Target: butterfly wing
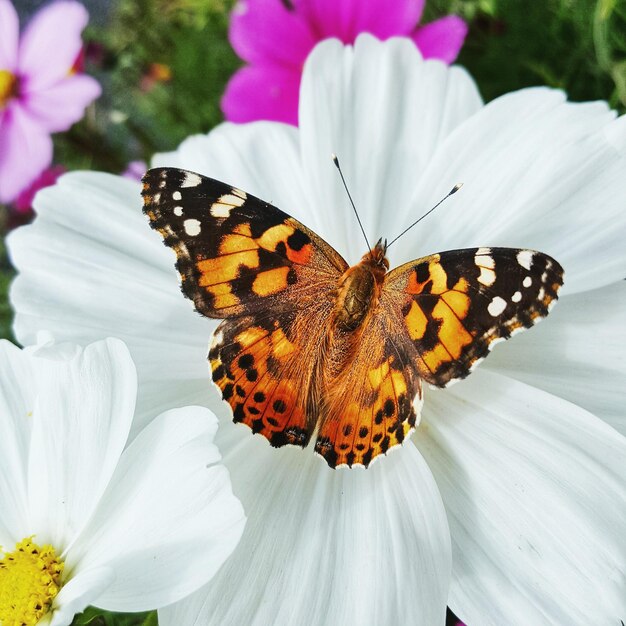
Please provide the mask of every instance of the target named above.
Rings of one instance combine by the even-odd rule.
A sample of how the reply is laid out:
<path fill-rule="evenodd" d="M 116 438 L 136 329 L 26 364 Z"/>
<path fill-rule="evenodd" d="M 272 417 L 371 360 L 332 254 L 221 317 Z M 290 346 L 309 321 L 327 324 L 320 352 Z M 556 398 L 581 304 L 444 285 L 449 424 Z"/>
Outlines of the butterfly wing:
<path fill-rule="evenodd" d="M 215 332 L 209 355 L 213 378 L 233 412 L 233 418 L 266 437 L 273 446 L 306 445 L 317 421 L 317 403 L 309 401 L 314 393 L 313 373 L 320 356 L 333 307 L 333 295 L 339 278 L 348 266 L 338 253 L 308 228 L 275 207 L 224 183 L 190 172 L 173 168 L 151 169 L 144 177 L 144 209 L 153 228 L 162 234 L 165 243 L 175 251 L 184 294 L 193 301 L 198 312 L 208 317 L 225 318 Z"/>
<path fill-rule="evenodd" d="M 148 171 L 143 179 L 144 213 L 149 217 L 151 226 L 163 236 L 165 244 L 175 251 L 184 294 L 193 301 L 198 312 L 208 317 L 225 318 L 296 307 L 310 295 L 318 295 L 331 285 L 334 289 L 338 278 L 349 266 L 335 250 L 309 229 L 279 209 L 253 196 L 226 184 L 191 172 L 174 168 L 156 168 Z"/>
<path fill-rule="evenodd" d="M 377 457 L 403 442 L 418 423 L 422 399 L 421 379 L 439 387 L 466 376 L 488 352 L 494 343 L 530 326 L 546 316 L 563 282 L 563 269 L 553 258 L 535 251 L 503 248 L 475 248 L 445 252 L 420 259 L 390 271 L 384 282 L 379 303 L 366 320 L 348 365 L 325 385 L 325 398 L 315 450 L 333 467 L 344 465 L 368 465 Z"/>
<path fill-rule="evenodd" d="M 328 377 L 323 386 L 325 393 L 320 418 L 320 426 L 314 450 L 323 457 L 331 467 L 362 465 L 366 467 L 378 456 L 384 454 L 390 449 L 402 443 L 418 423 L 422 400 L 421 380 L 411 349 L 392 326 L 392 320 L 383 308 L 379 307 L 372 311 L 364 323 L 360 334 L 354 338 L 354 346 L 343 346 L 336 344 L 339 352 L 348 350 L 352 355 L 348 365 L 337 375 Z"/>
<path fill-rule="evenodd" d="M 320 347 L 324 342 L 328 320 L 332 310 L 325 301 L 311 302 L 305 316 L 302 311 L 282 313 L 277 316 L 246 316 L 222 322 L 215 332 L 209 355 L 213 380 L 220 389 L 224 400 L 230 404 L 235 422 L 246 424 L 254 432 L 264 435 L 275 448 L 288 444 L 306 447 L 318 421 L 318 403 L 309 401 L 315 390 L 315 363 L 318 359 Z"/>
<path fill-rule="evenodd" d="M 390 272 L 383 287 L 381 305 L 395 320 L 395 327 L 400 330 L 402 343 L 409 346 L 421 377 L 429 383 L 441 387 L 467 376 L 475 365 L 486 356 L 496 342 L 532 326 L 547 315 L 563 282 L 563 269 L 554 259 L 545 254 L 531 250 L 492 247 L 454 250 L 422 258 L 399 267 Z"/>

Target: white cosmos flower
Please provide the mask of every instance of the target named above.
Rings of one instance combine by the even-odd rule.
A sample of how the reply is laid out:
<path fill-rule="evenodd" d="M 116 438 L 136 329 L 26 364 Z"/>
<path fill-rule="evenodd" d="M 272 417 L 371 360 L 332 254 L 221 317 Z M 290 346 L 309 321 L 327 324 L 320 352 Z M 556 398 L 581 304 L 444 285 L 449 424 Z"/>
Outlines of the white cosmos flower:
<path fill-rule="evenodd" d="M 75 346 L 44 344 L 23 351 L 6 341 L 0 342 L 0 576 L 0 624 L 12 624 L 64 626 L 71 623 L 74 615 L 90 605 L 117 611 L 140 611 L 157 608 L 181 599 L 207 582 L 233 550 L 243 531 L 245 521 L 241 504 L 233 495 L 227 471 L 213 442 L 218 422 L 208 409 L 195 406 L 160 413 L 125 449 L 135 406 L 137 374 L 126 346 L 119 339 L 107 339 L 81 349 Z"/>
<path fill-rule="evenodd" d="M 600 103 L 568 104 L 563 93 L 543 88 L 522 90 L 483 105 L 473 81 L 462 69 L 422 60 L 410 41 L 379 42 L 363 35 L 352 49 L 331 41 L 321 44 L 307 62 L 302 87 L 299 129 L 275 123 L 220 126 L 207 136 L 190 137 L 176 152 L 157 158 L 155 165 L 180 166 L 224 180 L 277 205 L 311 227 L 353 263 L 365 252 L 362 238 L 329 154 L 337 153 L 369 237 L 394 236 L 460 181 L 465 187 L 390 250 L 392 266 L 435 251 L 476 246 L 530 247 L 553 255 L 565 268 L 564 296 L 545 323 L 501 345 L 470 378 L 445 391 L 426 390 L 421 426 L 403 447 L 366 470 L 332 470 L 310 450 L 270 448 L 266 440 L 231 422 L 229 413 L 208 381 L 207 346 L 216 322 L 199 317 L 180 293 L 172 255 L 142 217 L 138 185 L 118 177 L 93 173 L 69 174 L 36 198 L 37 221 L 11 235 L 10 250 L 19 274 L 12 291 L 17 337 L 28 342 L 40 327 L 79 341 L 112 333 L 126 340 L 137 363 L 140 383 L 140 418 L 144 423 L 156 408 L 192 402 L 208 403 L 223 419 L 216 439 L 249 519 L 242 541 L 212 582 L 189 599 L 160 611 L 161 624 L 332 625 L 443 624 L 446 602 L 468 625 L 617 624 L 626 615 L 625 468 L 626 454 L 624 390 L 626 333 L 626 209 L 622 184 L 626 163 L 626 124 Z"/>

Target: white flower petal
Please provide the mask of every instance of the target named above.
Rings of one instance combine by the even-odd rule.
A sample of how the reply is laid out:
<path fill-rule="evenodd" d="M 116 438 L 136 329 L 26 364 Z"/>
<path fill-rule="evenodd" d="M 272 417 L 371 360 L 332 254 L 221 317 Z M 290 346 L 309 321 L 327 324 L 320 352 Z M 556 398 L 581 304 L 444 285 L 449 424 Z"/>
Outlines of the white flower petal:
<path fill-rule="evenodd" d="M 578 404 L 606 421 L 626 436 L 626 281 L 621 281 L 602 288 L 562 298 L 548 319 L 531 332 L 523 333 L 507 344 L 497 348 L 483 366 L 491 370 L 503 372 L 512 377 Z"/>
<path fill-rule="evenodd" d="M 429 394 L 426 416 L 414 439 L 432 469 L 446 505 L 453 542 L 453 582 L 449 603 L 457 615 L 468 624 L 500 625 L 555 624 L 586 624 L 611 625 L 626 614 L 626 545 L 623 538 L 626 521 L 626 488 L 623 480 L 626 463 L 626 440 L 606 424 L 579 408 L 560 399 L 499 375 L 481 370 L 448 391 Z"/>
<path fill-rule="evenodd" d="M 58 549 L 67 547 L 91 516 L 111 477 L 127 439 L 134 412 L 136 392 L 136 372 L 126 346 L 118 340 L 111 339 L 89 345 L 69 361 L 52 360 L 41 356 L 33 358 L 40 363 L 36 386 L 38 394 L 33 417 L 33 427 L 29 463 L 29 507 L 32 525 L 30 531 L 36 533 L 38 543 L 50 543 Z"/>
<path fill-rule="evenodd" d="M 2 506 L 0 506 L 0 546 L 8 547 L 13 545 L 24 537 L 23 531 L 27 522 L 27 463 L 35 396 L 32 384 L 33 370 L 30 357 L 8 341 L 2 340 L 0 344 L 0 494 L 2 494 Z"/>
<path fill-rule="evenodd" d="M 11 256 L 20 273 L 11 288 L 11 301 L 17 312 L 14 329 L 17 337 L 23 344 L 33 343 L 38 330 L 44 328 L 52 331 L 57 339 L 85 343 L 106 336 L 117 336 L 126 342 L 136 363 L 140 363 L 138 410 L 133 428 L 134 433 L 156 413 L 148 411 L 154 403 L 144 391 L 143 382 L 179 379 L 187 382 L 197 380 L 205 387 L 209 372 L 206 357 L 210 334 L 217 323 L 202 318 L 193 312 L 191 304 L 181 296 L 172 253 L 163 246 L 159 236 L 149 228 L 147 218 L 141 214 L 140 185 L 122 178 L 100 173 L 77 173 L 63 176 L 57 185 L 39 192 L 35 204 L 39 215 L 32 225 L 13 232 L 8 239 Z M 179 405 L 179 399 L 162 394 L 160 399 L 166 401 L 157 410 Z M 155 350 L 162 351 L 163 359 L 154 359 Z"/>
<path fill-rule="evenodd" d="M 161 164 L 181 165 L 230 182 L 276 204 L 316 230 L 351 261 L 363 252 L 363 243 L 328 152 L 337 152 L 367 227 L 392 237 L 460 181 L 467 186 L 392 249 L 392 264 L 438 250 L 467 245 L 523 245 L 544 249 L 564 262 L 570 294 L 606 284 L 624 276 L 624 214 L 620 187 L 626 136 L 624 120 L 613 122 L 604 105 L 567 105 L 558 91 L 526 90 L 497 100 L 474 115 L 480 103 L 473 84 L 461 71 L 424 65 L 398 41 L 382 45 L 366 39 L 356 46 L 357 53 L 372 56 L 371 67 L 329 42 L 307 66 L 304 82 L 309 94 L 326 96 L 303 104 L 302 147 L 295 130 L 271 125 L 222 127 L 206 138 L 195 138 Z M 463 401 L 459 393 L 499 377 L 481 371 L 446 394 L 428 394 L 425 411 L 433 404 L 436 419 L 426 421 L 420 441 L 450 502 L 457 563 L 453 607 L 478 623 L 505 624 L 519 606 L 518 623 L 545 623 L 545 614 L 557 615 L 556 623 L 579 622 L 592 600 L 602 602 L 601 622 L 611 609 L 624 613 L 614 594 L 622 582 L 605 582 L 607 568 L 623 566 L 623 549 L 610 525 L 619 509 L 605 510 L 606 491 L 623 490 L 601 463 L 598 440 L 618 436 L 575 407 L 510 380 L 511 407 L 492 391 L 478 389 L 485 404 Z M 405 607 L 414 623 L 441 623 L 442 571 L 432 564 L 443 545 L 443 516 L 434 505 L 434 488 L 421 471 L 431 505 L 415 511 L 420 495 L 413 483 L 418 472 L 390 455 L 365 472 L 318 474 L 305 452 L 270 449 L 265 441 L 231 425 L 218 438 L 251 518 L 246 538 L 204 594 L 198 591 L 190 613 L 220 623 L 263 623 L 268 616 L 280 623 L 293 606 L 306 623 L 328 617 L 328 623 L 358 617 L 406 622 L 394 607 Z M 66 335 L 121 332 L 130 345 L 152 404 L 201 393 L 206 377 L 206 341 L 213 323 L 197 318 L 173 287 L 173 256 L 148 235 L 131 187 L 122 192 L 115 179 L 65 178 L 58 189 L 81 191 L 75 200 L 59 192 L 56 210 L 26 229 L 15 257 L 21 273 L 13 293 L 18 312 L 17 328 L 26 333 L 67 320 Z M 96 238 L 97 263 L 77 281 L 74 261 L 62 248 L 91 260 L 93 242 L 84 238 Z M 531 486 L 541 506 L 518 490 L 508 457 L 523 460 L 519 485 Z M 420 594 L 433 571 L 432 604 L 412 605 L 405 592 Z M 560 446 L 599 476 L 594 495 L 581 466 L 572 469 Z M 375 59 L 375 49 L 389 61 L 394 58 L 407 84 L 400 90 L 386 64 Z M 107 273 L 109 261 L 115 272 L 94 299 L 93 269 Z M 422 541 L 417 530 L 437 524 L 434 541 Z M 573 551 L 562 543 L 577 532 L 584 544 Z M 430 105 L 428 86 L 448 90 L 460 100 L 452 103 L 435 88 Z M 406 92 L 430 115 L 421 127 L 421 110 L 405 102 Z M 507 441 L 509 433 L 514 452 L 480 444 Z M 408 497 L 411 521 L 407 524 L 398 501 Z M 386 547 L 374 559 L 361 545 Z M 31 265 L 29 244 L 36 240 L 37 265 Z M 564 470 L 549 463 L 555 449 Z M 424 544 L 432 556 L 414 559 Z M 346 81 L 333 90 L 335 71 Z M 305 113 L 323 125 L 307 127 Z M 513 417 L 530 404 L 531 416 Z M 376 88 L 379 75 L 386 79 L 385 90 Z M 590 520 L 595 509 L 608 520 Z M 534 556 L 530 544 L 541 549 L 542 559 Z M 442 107 L 451 112 L 439 126 Z M 132 194 L 133 209 L 122 210 Z M 378 565 L 372 570 L 366 567 L 368 557 Z M 527 444 L 527 456 L 514 446 Z M 411 454 L 409 444 L 396 457 Z"/>
<path fill-rule="evenodd" d="M 196 135 L 185 140 L 175 152 L 159 154 L 153 159 L 153 167 L 177 167 L 188 169 L 235 186 L 268 202 L 302 221 L 308 226 L 315 227 L 316 214 L 312 210 L 311 198 L 303 192 L 306 176 L 300 165 L 299 140 L 298 130 L 292 126 L 277 123 L 257 122 L 252 124 L 238 125 L 227 123 L 220 125 L 207 135 Z"/>
<path fill-rule="evenodd" d="M 569 293 L 598 287 L 623 278 L 626 273 L 626 248 L 623 244 L 626 228 L 626 212 L 623 204 L 622 175 L 626 168 L 626 150 L 618 152 L 609 136 L 620 133 L 620 126 L 604 103 L 567 104 L 561 92 L 539 88 L 522 90 L 496 99 L 460 126 L 440 146 L 417 185 L 416 197 L 424 197 L 435 184 L 448 188 L 460 181 L 464 187 L 432 215 L 420 230 L 421 252 L 431 253 L 446 249 L 489 245 L 534 248 L 553 255 L 565 268 L 565 291 Z"/>
<path fill-rule="evenodd" d="M 331 470 L 309 451 L 286 448 L 276 451 L 235 424 L 221 425 L 217 440 L 231 473 L 234 490 L 241 498 L 249 518 L 241 544 L 209 585 L 187 600 L 159 612 L 160 624 L 245 624 L 249 626 L 273 624 L 443 624 L 449 577 L 449 535 L 441 501 L 430 471 L 411 443 L 365 470 Z"/>
<path fill-rule="evenodd" d="M 110 566 L 116 573 L 115 580 L 98 598 L 96 605 L 110 610 L 125 611 L 147 610 L 177 601 L 208 581 L 236 546 L 243 530 L 245 519 L 240 502 L 233 496 L 227 470 L 219 463 L 220 455 L 212 441 L 217 427 L 217 420 L 206 408 L 187 407 L 167 412 L 154 419 L 134 440 L 124 452 L 109 486 L 90 524 L 68 554 L 67 559 L 78 572 L 100 566 Z"/>
<path fill-rule="evenodd" d="M 367 34 L 357 38 L 354 50 L 333 39 L 318 45 L 307 61 L 302 81 L 299 112 L 303 166 L 308 178 L 308 191 L 318 212 L 325 218 L 321 234 L 351 262 L 356 262 L 366 251 L 354 214 L 330 155 L 336 152 L 371 245 L 380 237 L 393 238 L 420 215 L 411 203 L 417 181 L 423 175 L 441 143 L 457 126 L 480 108 L 481 100 L 474 82 L 464 70 L 457 67 L 449 68 L 439 61 L 422 62 L 419 52 L 409 39 L 397 39 L 382 43 Z M 431 181 L 433 187 L 419 199 L 419 211 L 424 212 L 451 189 L 446 180 Z"/>
<path fill-rule="evenodd" d="M 49 622 L 50 626 L 67 626 L 72 623 L 74 616 L 83 611 L 90 605 L 94 603 L 104 589 L 111 585 L 115 578 L 115 573 L 111 568 L 101 567 L 84 571 L 73 577 L 62 587 L 53 604 L 53 611 Z"/>

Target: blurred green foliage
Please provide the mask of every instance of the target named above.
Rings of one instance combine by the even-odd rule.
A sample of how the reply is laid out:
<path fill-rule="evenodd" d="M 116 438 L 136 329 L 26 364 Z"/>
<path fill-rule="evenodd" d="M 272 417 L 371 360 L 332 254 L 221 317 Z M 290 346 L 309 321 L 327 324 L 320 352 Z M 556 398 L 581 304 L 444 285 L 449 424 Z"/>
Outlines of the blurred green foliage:
<path fill-rule="evenodd" d="M 4 240 L 0 241 L 0 338 L 12 338 L 11 328 L 12 314 L 8 301 L 8 291 L 12 275 L 11 267 L 5 251 Z"/>
<path fill-rule="evenodd" d="M 103 85 L 103 94 L 92 113 L 57 141 L 57 160 L 72 169 L 85 168 L 122 172 L 129 161 L 138 159 L 147 160 L 157 151 L 172 150 L 186 137 L 194 133 L 207 132 L 222 120 L 219 102 L 226 82 L 240 63 L 227 41 L 229 4 L 215 0 L 122 0 L 112 5 L 109 25 L 97 29 L 88 27 L 84 37 L 89 43 L 86 56 L 87 66 Z"/>
<path fill-rule="evenodd" d="M 111 613 L 90 607 L 82 613 L 76 616 L 72 623 L 72 626 L 158 626 L 158 620 L 156 611 L 148 613 L 137 613 L 133 614 Z"/>
<path fill-rule="evenodd" d="M 455 13 L 465 18 L 471 27 L 466 42 L 457 62 L 466 66 L 477 81 L 484 99 L 488 101 L 507 92 L 533 85 L 545 85 L 566 90 L 571 100 L 579 101 L 603 99 L 622 114 L 626 111 L 626 0 L 429 0 L 426 11 L 426 19 L 433 19 L 443 14 Z"/>

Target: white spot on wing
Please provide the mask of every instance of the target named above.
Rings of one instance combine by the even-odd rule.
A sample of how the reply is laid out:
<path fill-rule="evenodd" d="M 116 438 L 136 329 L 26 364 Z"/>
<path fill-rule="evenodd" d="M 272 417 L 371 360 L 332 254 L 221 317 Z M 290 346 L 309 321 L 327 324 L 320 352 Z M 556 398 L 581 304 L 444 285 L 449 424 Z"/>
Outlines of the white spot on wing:
<path fill-rule="evenodd" d="M 477 281 L 486 287 L 491 287 L 496 281 L 496 273 L 492 270 L 486 267 L 480 267 L 480 275 Z"/>
<path fill-rule="evenodd" d="M 229 194 L 225 194 L 218 199 L 218 203 L 226 204 L 234 206 L 239 207 L 243 205 L 246 198 L 244 193 L 243 197 L 239 195 Z"/>
<path fill-rule="evenodd" d="M 484 267 L 492 269 L 495 267 L 495 261 L 491 255 L 487 254 L 476 254 L 475 259 L 475 264 L 478 266 Z"/>
<path fill-rule="evenodd" d="M 176 216 L 180 216 L 179 217 L 183 215 L 183 208 L 180 206 L 176 206 L 177 207 L 174 207 L 173 212 Z"/>
<path fill-rule="evenodd" d="M 174 191 L 172 194 L 172 199 L 175 201 L 179 201 L 182 199 L 182 195 L 180 191 Z"/>
<path fill-rule="evenodd" d="M 495 271 L 492 269 L 481 267 L 481 271 L 480 275 L 477 280 L 482 284 L 488 287 L 494 284 L 496 277 Z"/>
<path fill-rule="evenodd" d="M 517 255 L 517 260 L 520 265 L 526 269 L 530 270 L 531 265 L 534 254 L 532 250 L 521 250 Z"/>
<path fill-rule="evenodd" d="M 532 282 L 532 278 L 530 276 L 526 276 L 523 281 L 523 286 L 527 288 L 531 286 Z"/>
<path fill-rule="evenodd" d="M 491 248 L 487 247 L 479 247 L 476 252 L 476 256 L 486 255 L 490 255 L 491 253 Z"/>
<path fill-rule="evenodd" d="M 510 333 L 510 337 L 512 337 L 528 329 L 523 326 L 520 326 L 520 327 L 513 329 Z"/>
<path fill-rule="evenodd" d="M 183 224 L 185 232 L 190 236 L 197 236 L 201 231 L 201 224 L 199 220 L 195 219 L 186 219 Z"/>
<path fill-rule="evenodd" d="M 489 312 L 491 316 L 497 316 L 501 314 L 505 309 L 507 305 L 506 301 L 502 298 L 498 296 L 495 296 L 487 307 Z"/>
<path fill-rule="evenodd" d="M 198 175 L 190 172 L 186 172 L 184 176 L 183 180 L 180 186 L 184 188 L 189 187 L 195 187 L 201 184 L 201 177 Z"/>
<path fill-rule="evenodd" d="M 220 218 L 228 218 L 231 212 L 234 207 L 230 205 L 222 204 L 218 201 L 213 204 L 210 209 L 210 213 L 213 217 Z"/>
<path fill-rule="evenodd" d="M 511 300 L 515 303 L 520 302 L 522 298 L 522 295 L 520 291 L 516 291 L 511 298 Z"/>

